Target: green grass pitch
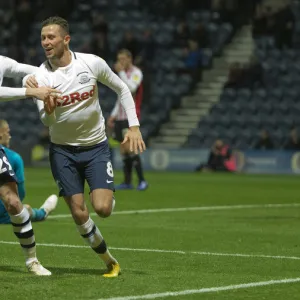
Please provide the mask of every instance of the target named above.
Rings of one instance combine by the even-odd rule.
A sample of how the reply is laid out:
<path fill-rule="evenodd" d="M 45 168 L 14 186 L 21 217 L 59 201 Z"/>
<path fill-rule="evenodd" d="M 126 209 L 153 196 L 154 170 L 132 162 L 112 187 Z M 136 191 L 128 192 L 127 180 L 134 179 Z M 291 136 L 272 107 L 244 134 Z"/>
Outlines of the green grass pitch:
<path fill-rule="evenodd" d="M 97 300 L 102 299 L 183 299 L 231 300 L 250 299 L 291 300 L 300 298 L 300 179 L 296 176 L 278 176 L 214 174 L 164 173 L 147 173 L 150 187 L 146 192 L 130 191 L 117 191 L 115 214 L 105 220 L 92 215 L 114 256 L 119 260 L 123 273 L 118 279 L 106 279 L 101 276 L 104 266 L 93 251 L 86 247 L 71 218 L 64 215 L 69 213 L 65 204 L 61 198 L 57 209 L 47 221 L 33 224 L 38 245 L 38 256 L 43 265 L 53 271 L 53 276 L 46 278 L 38 278 L 28 274 L 25 269 L 22 251 L 18 245 L 3 243 L 16 241 L 10 226 L 4 225 L 0 227 L 0 299 L 10 300 L 25 299 L 79 299 Z M 39 207 L 48 195 L 56 192 L 56 186 L 48 169 L 26 169 L 26 203 Z M 116 182 L 120 182 L 122 174 L 116 173 Z M 282 279 L 295 279 L 296 282 L 283 282 Z M 178 292 L 173 297 L 166 292 Z M 268 282 L 257 287 L 258 282 Z M 280 204 L 271 207 L 265 204 Z M 195 207 L 190 211 L 183 208 Z M 240 284 L 250 284 L 244 287 Z"/>

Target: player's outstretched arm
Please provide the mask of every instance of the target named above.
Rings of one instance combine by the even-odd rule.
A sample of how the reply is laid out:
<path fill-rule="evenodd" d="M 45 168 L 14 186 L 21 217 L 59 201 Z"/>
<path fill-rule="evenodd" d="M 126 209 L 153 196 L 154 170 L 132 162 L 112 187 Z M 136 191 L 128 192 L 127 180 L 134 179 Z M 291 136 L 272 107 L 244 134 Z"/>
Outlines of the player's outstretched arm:
<path fill-rule="evenodd" d="M 23 77 L 26 75 L 34 73 L 38 70 L 38 67 L 33 66 L 25 64 L 19 63 L 16 61 L 10 58 L 6 57 L 2 57 L 1 66 L 3 70 L 3 73 L 4 77 L 8 77 L 12 78 L 19 77 Z"/>
<path fill-rule="evenodd" d="M 0 102 L 18 100 L 24 98 L 26 98 L 26 88 L 16 88 L 4 87 L 0 87 Z"/>
<path fill-rule="evenodd" d="M 131 93 L 129 89 L 125 83 L 114 73 L 104 60 L 96 56 L 92 56 L 93 60 L 90 66 L 98 80 L 98 81 L 107 86 L 117 93 L 118 97 L 118 101 L 120 101 L 126 113 L 128 118 L 129 126 L 140 126 L 136 113 L 135 104 Z"/>
<path fill-rule="evenodd" d="M 130 142 L 130 150 L 136 152 L 134 153 L 143 152 L 146 148 L 139 127 L 140 126 L 138 118 L 137 119 L 135 104 L 131 93 L 128 87 L 110 68 L 104 60 L 98 58 L 96 71 L 98 80 L 102 83 L 109 87 L 117 93 L 120 101 L 126 113 L 129 125 L 129 129 L 124 139 L 123 143 Z"/>
<path fill-rule="evenodd" d="M 60 92 L 54 89 L 48 88 L 49 87 L 33 88 L 16 88 L 4 87 L 0 87 L 0 102 L 17 100 L 24 99 L 27 97 L 34 97 L 42 100 L 46 99 L 46 96 L 50 94 L 59 94 Z"/>

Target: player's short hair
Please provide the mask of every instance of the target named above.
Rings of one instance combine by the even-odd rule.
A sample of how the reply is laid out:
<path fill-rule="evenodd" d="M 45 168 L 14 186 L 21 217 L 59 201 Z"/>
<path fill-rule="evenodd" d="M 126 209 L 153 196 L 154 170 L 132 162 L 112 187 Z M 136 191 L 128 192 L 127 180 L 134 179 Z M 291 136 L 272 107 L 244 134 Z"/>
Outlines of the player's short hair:
<path fill-rule="evenodd" d="M 127 57 L 132 58 L 132 53 L 127 49 L 123 49 L 119 50 L 118 54 L 125 54 Z"/>
<path fill-rule="evenodd" d="M 67 21 L 65 19 L 58 16 L 53 16 L 48 18 L 42 22 L 42 28 L 46 26 L 53 25 L 59 25 L 64 32 L 65 34 L 69 35 L 69 25 Z"/>
<path fill-rule="evenodd" d="M 9 124 L 8 123 L 8 122 L 4 119 L 0 119 L 0 129 L 1 129 Z"/>

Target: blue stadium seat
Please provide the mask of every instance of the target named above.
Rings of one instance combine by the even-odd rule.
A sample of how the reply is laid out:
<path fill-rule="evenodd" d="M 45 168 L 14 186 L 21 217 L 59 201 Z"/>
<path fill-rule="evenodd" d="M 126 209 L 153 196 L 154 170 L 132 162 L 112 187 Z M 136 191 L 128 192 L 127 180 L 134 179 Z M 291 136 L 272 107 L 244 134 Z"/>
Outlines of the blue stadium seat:
<path fill-rule="evenodd" d="M 230 102 L 235 100 L 237 95 L 237 94 L 236 90 L 229 88 L 225 89 L 224 88 L 223 92 L 221 96 L 221 100 L 223 101 Z"/>
<path fill-rule="evenodd" d="M 245 101 L 249 101 L 250 97 L 251 97 L 251 93 L 252 93 L 250 89 L 244 88 L 237 90 L 237 97 L 245 99 Z"/>
<path fill-rule="evenodd" d="M 267 90 L 268 96 L 271 100 L 274 99 L 281 100 L 283 96 L 284 90 L 283 92 L 283 88 L 279 87 L 275 88 L 274 88 Z"/>
<path fill-rule="evenodd" d="M 98 8 L 102 10 L 103 9 L 107 9 L 109 5 L 109 1 L 107 0 L 93 0 L 92 5 L 93 7 L 97 9 Z"/>
<path fill-rule="evenodd" d="M 213 54 L 212 50 L 208 48 L 204 48 L 203 50 L 202 48 L 202 61 L 201 61 L 203 69 L 204 68 L 209 68 L 211 66 L 212 62 Z"/>
<path fill-rule="evenodd" d="M 278 49 L 274 49 L 276 48 L 272 49 L 268 52 L 268 57 L 272 58 L 273 60 L 280 61 L 282 57 L 281 51 Z"/>

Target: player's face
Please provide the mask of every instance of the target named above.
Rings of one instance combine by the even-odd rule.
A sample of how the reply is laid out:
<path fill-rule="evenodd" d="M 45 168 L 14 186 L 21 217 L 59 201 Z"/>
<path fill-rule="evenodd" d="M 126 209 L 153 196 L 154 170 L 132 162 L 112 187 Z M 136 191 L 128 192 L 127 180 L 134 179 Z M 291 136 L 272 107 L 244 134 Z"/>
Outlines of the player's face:
<path fill-rule="evenodd" d="M 10 143 L 11 136 L 10 133 L 10 129 L 8 124 L 4 125 L 0 130 L 0 143 L 6 147 L 9 147 Z"/>
<path fill-rule="evenodd" d="M 118 62 L 126 69 L 130 67 L 131 61 L 130 57 L 129 57 L 125 54 L 119 54 L 118 57 Z"/>
<path fill-rule="evenodd" d="M 41 42 L 42 46 L 44 49 L 47 59 L 54 59 L 61 58 L 63 55 L 65 50 L 67 50 L 68 42 L 69 44 L 70 36 L 68 35 L 64 35 L 62 30 L 59 25 L 55 24 L 51 25 L 49 25 L 42 28 L 41 35 Z"/>

